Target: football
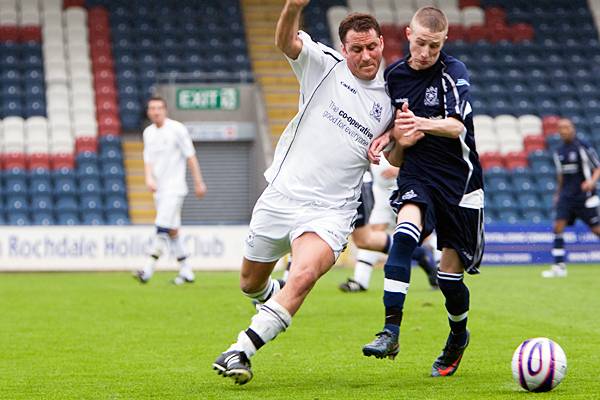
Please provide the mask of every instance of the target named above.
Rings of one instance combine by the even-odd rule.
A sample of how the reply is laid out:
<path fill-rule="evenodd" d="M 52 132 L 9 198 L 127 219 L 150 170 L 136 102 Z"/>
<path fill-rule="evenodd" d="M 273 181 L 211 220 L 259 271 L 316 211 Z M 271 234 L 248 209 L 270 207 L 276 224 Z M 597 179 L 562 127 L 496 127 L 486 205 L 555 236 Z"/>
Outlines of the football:
<path fill-rule="evenodd" d="M 555 342 L 547 338 L 540 337 L 540 338 L 527 339 L 518 346 L 513 355 L 512 362 L 512 369 L 513 377 L 518 384 L 523 388 L 532 392 L 544 392 L 552 390 L 555 387 L 564 379 L 567 369 L 567 361 L 566 356 L 562 348 Z"/>

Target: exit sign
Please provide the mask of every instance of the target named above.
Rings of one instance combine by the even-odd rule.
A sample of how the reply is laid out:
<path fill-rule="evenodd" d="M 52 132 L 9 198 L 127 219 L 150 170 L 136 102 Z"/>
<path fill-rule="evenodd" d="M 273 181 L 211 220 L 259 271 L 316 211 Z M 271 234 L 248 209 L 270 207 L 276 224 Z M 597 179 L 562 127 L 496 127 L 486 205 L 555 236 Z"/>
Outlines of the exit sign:
<path fill-rule="evenodd" d="M 239 107 L 239 90 L 236 88 L 187 88 L 183 89 L 178 89 L 176 93 L 176 103 L 177 109 L 184 110 L 237 110 Z"/>

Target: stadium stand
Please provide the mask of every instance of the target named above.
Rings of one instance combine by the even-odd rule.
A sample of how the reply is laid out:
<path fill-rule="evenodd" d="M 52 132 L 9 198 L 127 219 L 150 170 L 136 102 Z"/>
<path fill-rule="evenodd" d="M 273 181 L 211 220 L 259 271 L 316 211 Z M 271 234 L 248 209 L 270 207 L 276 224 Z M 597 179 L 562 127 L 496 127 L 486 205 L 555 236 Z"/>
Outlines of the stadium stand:
<path fill-rule="evenodd" d="M 0 223 L 20 225 L 85 224 L 129 224 L 129 219 L 123 174 L 122 151 L 118 125 L 112 130 L 103 125 L 99 133 L 97 119 L 104 109 L 97 108 L 95 94 L 102 91 L 102 87 L 93 84 L 88 37 L 88 12 L 79 1 L 24 0 L 0 2 L 0 95 L 1 181 Z M 95 196 L 92 203 L 88 196 Z"/>
<path fill-rule="evenodd" d="M 521 0 L 446 0 L 428 1 L 376 0 L 350 0 L 345 4 L 338 2 L 327 10 L 330 33 L 335 45 L 339 45 L 335 29 L 349 10 L 372 12 L 380 18 L 386 45 L 384 55 L 388 64 L 402 57 L 408 51 L 404 32 L 416 8 L 434 3 L 447 13 L 450 26 L 445 50 L 466 63 L 472 75 L 471 91 L 477 144 L 486 179 L 486 221 L 547 223 L 551 219 L 552 195 L 556 186 L 554 165 L 550 154 L 560 141 L 556 132 L 557 114 L 569 116 L 577 126 L 578 133 L 600 149 L 600 129 L 597 62 L 600 58 L 597 24 L 600 20 L 600 1 L 590 1 L 591 11 L 586 0 L 525 1 Z"/>

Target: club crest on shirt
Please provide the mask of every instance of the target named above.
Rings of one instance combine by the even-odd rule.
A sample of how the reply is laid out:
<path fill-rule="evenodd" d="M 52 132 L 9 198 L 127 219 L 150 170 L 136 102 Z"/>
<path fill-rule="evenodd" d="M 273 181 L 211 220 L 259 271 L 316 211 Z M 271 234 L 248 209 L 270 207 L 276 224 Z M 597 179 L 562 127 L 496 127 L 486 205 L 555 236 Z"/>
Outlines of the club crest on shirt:
<path fill-rule="evenodd" d="M 254 247 L 255 234 L 254 231 L 250 230 L 246 238 L 246 244 L 250 247 Z"/>
<path fill-rule="evenodd" d="M 373 105 L 373 107 L 369 115 L 378 122 L 381 122 L 381 117 L 383 109 L 383 108 L 380 104 L 375 102 Z"/>
<path fill-rule="evenodd" d="M 418 196 L 412 189 L 402 195 L 401 199 L 404 200 L 408 200 L 412 199 L 416 197 L 418 197 Z"/>
<path fill-rule="evenodd" d="M 438 92 L 438 88 L 436 87 L 430 86 L 430 87 L 426 89 L 424 103 L 425 106 L 435 106 L 439 105 Z"/>
<path fill-rule="evenodd" d="M 577 161 L 577 153 L 575 152 L 569 152 L 569 154 L 568 158 L 570 162 L 574 162 Z"/>

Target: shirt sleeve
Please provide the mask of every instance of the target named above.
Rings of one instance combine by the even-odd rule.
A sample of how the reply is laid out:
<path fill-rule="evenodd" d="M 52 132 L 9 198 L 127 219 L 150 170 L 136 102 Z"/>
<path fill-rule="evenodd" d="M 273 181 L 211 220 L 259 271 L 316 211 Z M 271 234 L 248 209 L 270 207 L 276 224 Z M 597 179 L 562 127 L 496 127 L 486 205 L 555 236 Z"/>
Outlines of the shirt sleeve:
<path fill-rule="evenodd" d="M 300 104 L 304 103 L 316 88 L 321 80 L 334 65 L 344 60 L 343 57 L 336 51 L 320 43 L 314 42 L 310 36 L 305 32 L 299 30 L 298 37 L 303 43 L 302 49 L 298 57 L 294 60 L 286 56 L 300 84 L 300 89 L 301 93 L 300 100 Z"/>
<path fill-rule="evenodd" d="M 586 146 L 585 150 L 589 158 L 592 168 L 593 169 L 595 169 L 600 168 L 600 158 L 598 154 L 594 148 L 590 146 Z"/>
<path fill-rule="evenodd" d="M 562 173 L 562 165 L 559 157 L 558 152 L 554 152 L 553 155 L 553 159 L 555 166 L 556 171 L 558 175 L 561 175 Z"/>
<path fill-rule="evenodd" d="M 444 71 L 442 79 L 444 90 L 444 95 L 445 111 L 446 117 L 454 117 L 464 121 L 467 115 L 471 113 L 472 109 L 469 102 L 470 98 L 469 92 L 470 84 L 470 80 L 467 69 L 464 64 L 460 62 L 456 62 L 451 67 Z"/>
<path fill-rule="evenodd" d="M 177 134 L 178 145 L 182 151 L 186 159 L 196 154 L 195 149 L 189 133 L 184 124 L 180 124 L 180 129 L 178 129 L 178 136 Z"/>
<path fill-rule="evenodd" d="M 149 137 L 147 129 L 146 128 L 143 132 L 143 159 L 145 163 L 149 163 L 152 161 L 150 157 L 149 144 Z"/>

